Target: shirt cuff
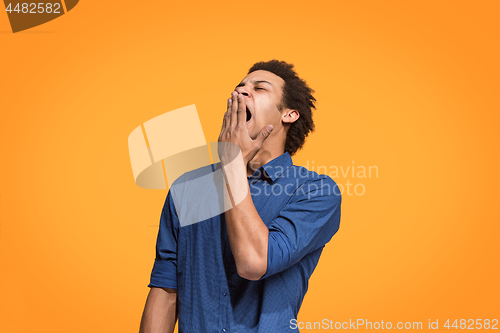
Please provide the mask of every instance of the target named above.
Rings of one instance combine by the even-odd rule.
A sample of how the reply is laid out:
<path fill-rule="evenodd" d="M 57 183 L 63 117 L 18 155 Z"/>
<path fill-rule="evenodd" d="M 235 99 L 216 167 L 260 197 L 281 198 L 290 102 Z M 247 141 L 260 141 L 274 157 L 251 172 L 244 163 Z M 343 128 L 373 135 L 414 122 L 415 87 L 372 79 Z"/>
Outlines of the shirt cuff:
<path fill-rule="evenodd" d="M 157 287 L 164 288 L 177 289 L 177 273 L 176 262 L 172 261 L 155 259 L 155 262 L 151 274 L 150 283 L 147 287 Z"/>
<path fill-rule="evenodd" d="M 283 260 L 284 256 L 291 252 L 287 248 L 286 244 L 281 237 L 271 237 L 275 235 L 270 235 L 268 243 L 268 252 L 267 269 L 265 275 L 260 278 L 264 279 L 279 272 L 280 272 L 280 268 L 276 264 Z"/>

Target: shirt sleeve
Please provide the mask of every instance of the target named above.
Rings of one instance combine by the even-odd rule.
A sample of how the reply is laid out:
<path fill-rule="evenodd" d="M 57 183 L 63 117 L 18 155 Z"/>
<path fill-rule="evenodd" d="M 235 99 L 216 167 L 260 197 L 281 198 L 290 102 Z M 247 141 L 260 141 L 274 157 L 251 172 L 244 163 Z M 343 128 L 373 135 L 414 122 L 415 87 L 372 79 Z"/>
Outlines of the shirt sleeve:
<path fill-rule="evenodd" d="M 287 269 L 295 264 L 308 254 L 324 246 L 339 229 L 340 219 L 341 193 L 337 185 L 329 176 L 319 174 L 319 177 L 309 180 L 296 190 L 289 202 L 279 213 L 278 217 L 269 225 L 268 258 L 267 272 L 261 279 L 265 278 Z"/>
<path fill-rule="evenodd" d="M 179 222 L 170 191 L 169 190 L 161 215 L 159 228 L 156 245 L 156 256 L 151 274 L 150 283 L 147 287 L 159 287 L 177 289 L 177 243 L 179 227 Z"/>

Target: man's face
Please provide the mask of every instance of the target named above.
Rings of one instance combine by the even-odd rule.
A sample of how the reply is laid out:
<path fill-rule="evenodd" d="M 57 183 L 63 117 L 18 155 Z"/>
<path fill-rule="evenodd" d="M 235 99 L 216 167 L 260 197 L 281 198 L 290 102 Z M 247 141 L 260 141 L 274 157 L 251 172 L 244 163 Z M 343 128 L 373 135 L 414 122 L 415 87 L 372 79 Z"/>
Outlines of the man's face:
<path fill-rule="evenodd" d="M 242 94 L 247 107 L 247 126 L 250 137 L 254 139 L 258 136 L 261 130 L 267 125 L 273 125 L 273 132 L 277 132 L 278 128 L 282 126 L 281 119 L 281 113 L 278 109 L 282 99 L 282 88 L 284 84 L 284 80 L 278 76 L 270 72 L 262 70 L 258 70 L 247 75 L 234 90 Z"/>

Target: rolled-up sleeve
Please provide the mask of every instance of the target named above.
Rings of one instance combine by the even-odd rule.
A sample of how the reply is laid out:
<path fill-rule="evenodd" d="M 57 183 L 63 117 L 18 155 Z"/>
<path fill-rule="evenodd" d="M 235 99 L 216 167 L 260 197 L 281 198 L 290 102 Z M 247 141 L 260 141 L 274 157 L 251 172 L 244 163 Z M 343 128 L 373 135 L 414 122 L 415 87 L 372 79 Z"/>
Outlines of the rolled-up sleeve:
<path fill-rule="evenodd" d="M 340 218 L 341 195 L 337 185 L 331 178 L 325 175 L 320 176 L 309 180 L 297 189 L 288 203 L 280 212 L 277 218 L 269 225 L 268 258 L 267 273 L 261 278 L 263 279 L 291 267 L 308 254 L 324 246 L 339 229 Z"/>
<path fill-rule="evenodd" d="M 151 274 L 150 283 L 147 287 L 159 287 L 177 289 L 177 243 L 179 227 L 179 222 L 170 191 L 169 191 L 161 214 L 160 223 L 156 245 L 156 256 Z"/>

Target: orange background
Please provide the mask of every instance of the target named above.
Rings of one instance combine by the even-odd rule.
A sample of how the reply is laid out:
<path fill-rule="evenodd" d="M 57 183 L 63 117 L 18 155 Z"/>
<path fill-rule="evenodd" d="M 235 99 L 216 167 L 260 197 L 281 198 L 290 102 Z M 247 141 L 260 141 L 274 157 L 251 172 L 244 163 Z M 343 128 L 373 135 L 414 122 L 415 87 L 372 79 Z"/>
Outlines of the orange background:
<path fill-rule="evenodd" d="M 367 191 L 361 196 L 343 196 L 341 229 L 324 250 L 298 317 L 299 321 L 366 319 L 373 321 L 422 321 L 425 328 L 429 319 L 499 319 L 499 158 L 498 149 L 500 53 L 499 1 L 415 1 L 282 1 L 268 2 L 196 1 L 104 1 L 86 0 L 62 17 L 25 32 L 11 34 L 6 13 L 0 13 L 1 74 L 0 171 L 0 268 L 0 332 L 138 332 L 154 257 L 158 222 L 166 191 L 140 189 L 134 182 L 128 154 L 127 137 L 136 126 L 158 115 L 189 104 L 196 104 L 207 141 L 217 141 L 227 96 L 254 62 L 276 58 L 294 63 L 299 74 L 317 91 L 316 131 L 293 159 L 296 165 L 337 166 L 378 166 L 379 178 L 335 177 L 337 183 L 363 183 Z"/>

